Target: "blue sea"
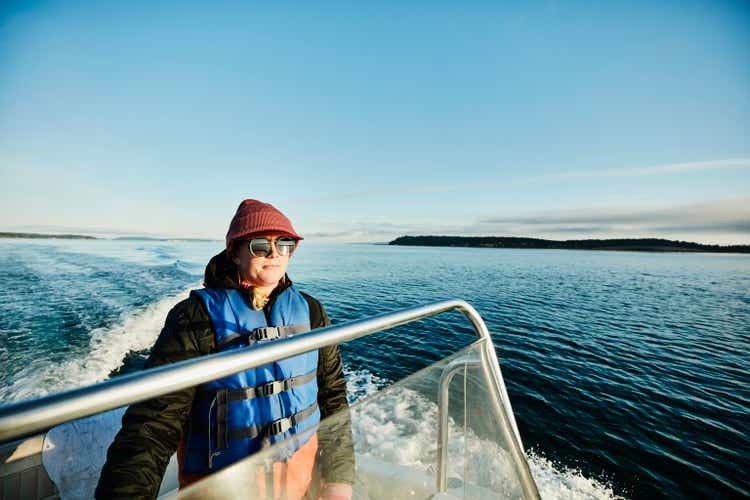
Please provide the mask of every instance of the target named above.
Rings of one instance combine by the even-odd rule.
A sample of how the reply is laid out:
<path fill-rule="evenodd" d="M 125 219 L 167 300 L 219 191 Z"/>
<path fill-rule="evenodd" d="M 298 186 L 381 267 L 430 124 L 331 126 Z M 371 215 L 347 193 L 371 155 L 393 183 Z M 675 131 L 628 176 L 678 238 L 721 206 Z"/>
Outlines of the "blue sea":
<path fill-rule="evenodd" d="M 301 288 L 321 300 L 335 324 L 446 298 L 464 298 L 480 312 L 492 333 L 512 403 L 534 475 L 544 498 L 713 498 L 750 496 L 750 256 L 736 255 L 407 247 L 379 245 L 327 245 L 303 242 L 291 261 L 289 275 Z M 0 367 L 0 404 L 101 381 L 121 373 L 140 369 L 171 307 L 200 285 L 206 261 L 221 249 L 222 242 L 79 240 L 0 240 Z M 451 313 L 345 344 L 342 349 L 352 401 L 362 397 L 456 351 L 473 340 L 472 330 L 460 314 Z"/>

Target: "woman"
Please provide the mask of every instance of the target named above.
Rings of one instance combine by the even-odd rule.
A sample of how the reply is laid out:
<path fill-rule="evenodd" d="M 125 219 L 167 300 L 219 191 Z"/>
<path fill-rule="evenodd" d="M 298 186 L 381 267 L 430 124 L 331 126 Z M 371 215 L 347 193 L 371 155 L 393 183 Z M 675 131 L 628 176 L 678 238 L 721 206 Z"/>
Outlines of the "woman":
<path fill-rule="evenodd" d="M 313 429 L 320 419 L 348 408 L 340 352 L 335 345 L 131 406 L 124 415 L 122 428 L 109 449 L 96 492 L 96 498 L 135 497 L 155 498 L 170 457 L 177 450 L 182 488 L 267 446 L 296 434 L 309 437 L 299 441 L 273 469 L 283 468 L 287 497 L 350 499 L 354 474 L 354 458 L 350 426 L 346 418 L 344 428 L 322 429 L 314 435 L 304 430 Z M 288 262 L 301 239 L 287 217 L 271 205 L 250 199 L 242 202 L 229 225 L 225 250 L 213 257 L 206 268 L 204 286 L 172 309 L 147 362 L 148 368 L 230 349 L 249 348 L 256 344 L 330 325 L 326 312 L 317 299 L 299 291 L 286 274 Z"/>

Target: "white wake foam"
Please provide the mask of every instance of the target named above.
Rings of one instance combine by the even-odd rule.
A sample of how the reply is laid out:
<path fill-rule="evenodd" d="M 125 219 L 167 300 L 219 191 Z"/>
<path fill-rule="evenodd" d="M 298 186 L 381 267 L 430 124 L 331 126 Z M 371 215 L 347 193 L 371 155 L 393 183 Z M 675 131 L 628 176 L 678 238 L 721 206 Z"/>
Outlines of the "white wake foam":
<path fill-rule="evenodd" d="M 130 311 L 122 316 L 120 321 L 114 326 L 92 330 L 90 338 L 89 349 L 83 354 L 56 365 L 51 365 L 41 360 L 18 373 L 14 382 L 4 389 L 0 395 L 0 400 L 8 401 L 38 397 L 68 389 L 83 386 L 107 379 L 111 372 L 121 366 L 123 360 L 128 352 L 145 350 L 151 348 L 163 327 L 168 311 L 179 302 L 188 297 L 191 287 L 178 294 L 164 298 L 137 310 Z"/>
<path fill-rule="evenodd" d="M 430 475 L 435 475 L 437 445 L 436 424 L 438 416 L 438 406 L 419 393 L 406 387 L 398 387 L 378 396 L 377 403 L 369 404 L 365 401 L 354 409 L 352 419 L 356 454 L 388 464 L 410 466 Z M 489 486 L 494 491 L 515 492 L 518 487 L 507 452 L 495 442 L 480 439 L 470 428 L 466 429 L 449 419 L 449 460 L 448 477 Z M 584 476 L 580 471 L 556 466 L 539 452 L 527 452 L 528 461 L 542 498 L 568 500 L 578 499 L 607 500 L 619 498 L 610 486 Z M 351 402 L 356 402 L 386 386 L 388 382 L 364 370 L 344 370 Z"/>
<path fill-rule="evenodd" d="M 616 495 L 610 486 L 599 481 L 585 477 L 580 471 L 569 468 L 556 466 L 542 455 L 534 451 L 527 450 L 527 456 L 532 474 L 539 488 L 540 496 L 544 499 L 577 500 L 612 499 L 622 499 L 623 497 Z"/>
<path fill-rule="evenodd" d="M 350 405 L 355 403 L 361 399 L 376 392 L 380 389 L 389 385 L 388 381 L 375 375 L 368 371 L 364 370 L 352 370 L 344 364 L 343 371 L 346 380 L 347 390 L 347 398 Z"/>

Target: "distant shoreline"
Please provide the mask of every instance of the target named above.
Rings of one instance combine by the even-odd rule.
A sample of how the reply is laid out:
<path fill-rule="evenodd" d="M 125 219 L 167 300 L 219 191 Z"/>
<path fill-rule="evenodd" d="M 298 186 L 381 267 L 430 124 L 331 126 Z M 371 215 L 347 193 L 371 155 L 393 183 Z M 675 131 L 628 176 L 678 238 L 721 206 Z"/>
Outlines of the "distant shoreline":
<path fill-rule="evenodd" d="M 79 239 L 94 240 L 100 239 L 92 236 L 69 234 L 53 234 L 31 233 L 0 232 L 0 238 L 27 239 Z"/>
<path fill-rule="evenodd" d="M 0 232 L 0 238 L 21 239 L 59 239 L 82 240 L 97 240 L 120 241 L 174 241 L 197 242 L 203 242 L 222 241 L 220 240 L 207 239 L 199 238 L 179 238 L 181 237 L 169 238 L 143 237 L 137 236 L 126 236 L 111 238 L 101 238 L 92 236 L 72 234 L 56 234 L 34 233 L 8 232 Z"/>
<path fill-rule="evenodd" d="M 649 238 L 635 239 L 608 239 L 566 240 L 562 241 L 517 237 L 469 237 L 447 236 L 402 236 L 389 242 L 388 245 L 403 246 L 428 246 L 451 247 L 490 248 L 538 249 L 597 250 L 652 252 L 698 252 L 721 253 L 750 253 L 750 245 L 707 245 L 698 243 Z"/>

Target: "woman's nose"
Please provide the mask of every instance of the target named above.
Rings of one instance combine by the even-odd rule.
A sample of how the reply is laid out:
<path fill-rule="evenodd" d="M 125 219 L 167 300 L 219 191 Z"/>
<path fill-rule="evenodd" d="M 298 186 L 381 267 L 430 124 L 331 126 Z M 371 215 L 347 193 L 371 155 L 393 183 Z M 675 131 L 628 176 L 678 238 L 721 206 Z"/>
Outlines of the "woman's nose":
<path fill-rule="evenodd" d="M 268 257 L 269 258 L 275 258 L 280 256 L 276 247 L 276 241 L 274 240 L 275 241 L 271 241 L 271 252 Z"/>

